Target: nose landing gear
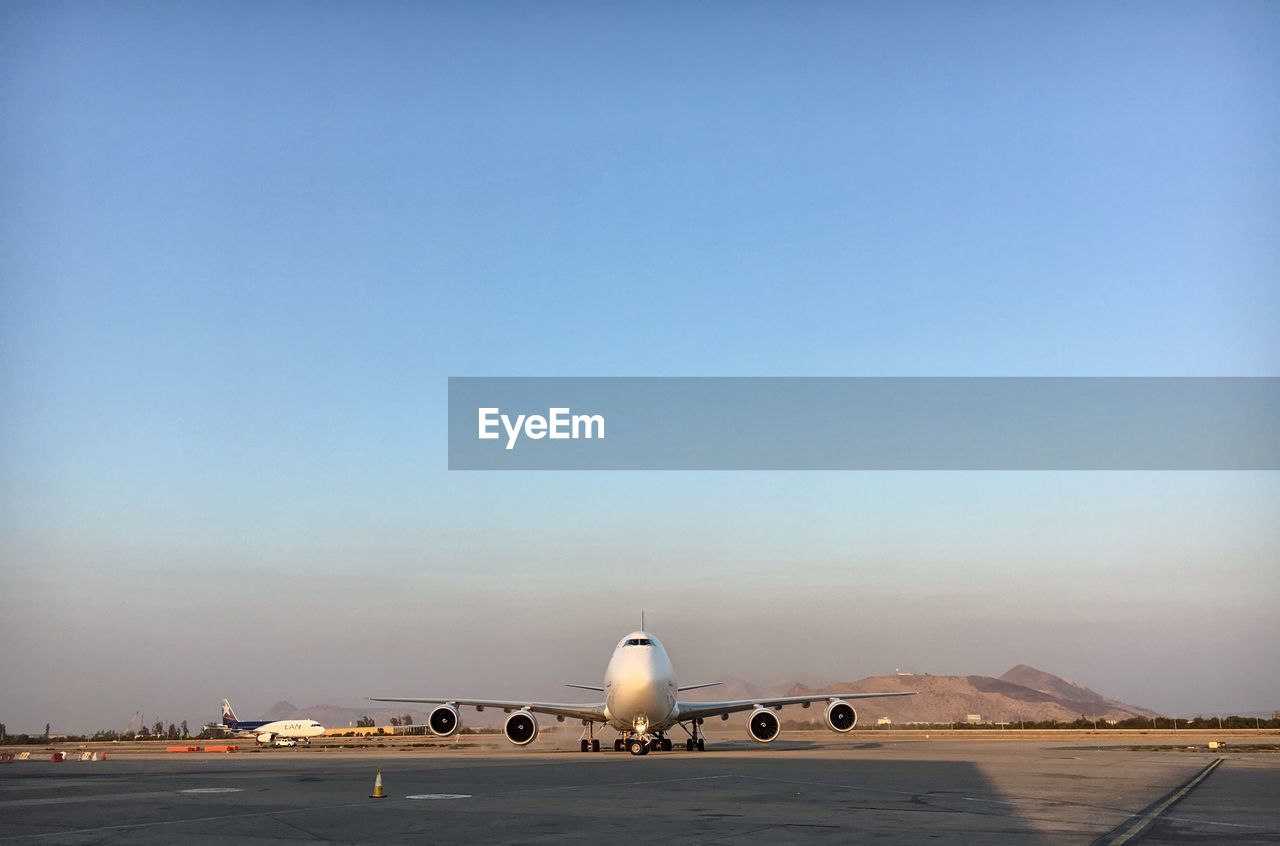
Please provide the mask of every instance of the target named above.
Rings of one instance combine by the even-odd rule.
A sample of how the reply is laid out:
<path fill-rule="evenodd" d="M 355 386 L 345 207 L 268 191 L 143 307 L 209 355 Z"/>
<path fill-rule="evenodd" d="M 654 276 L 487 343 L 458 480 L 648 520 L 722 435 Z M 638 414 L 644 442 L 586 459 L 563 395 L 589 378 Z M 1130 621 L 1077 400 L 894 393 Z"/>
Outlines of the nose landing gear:
<path fill-rule="evenodd" d="M 614 751 L 620 752 L 625 750 L 634 755 L 646 755 L 651 751 L 671 751 L 673 747 L 672 741 L 662 732 L 654 732 L 647 737 L 628 732 L 614 741 Z"/>

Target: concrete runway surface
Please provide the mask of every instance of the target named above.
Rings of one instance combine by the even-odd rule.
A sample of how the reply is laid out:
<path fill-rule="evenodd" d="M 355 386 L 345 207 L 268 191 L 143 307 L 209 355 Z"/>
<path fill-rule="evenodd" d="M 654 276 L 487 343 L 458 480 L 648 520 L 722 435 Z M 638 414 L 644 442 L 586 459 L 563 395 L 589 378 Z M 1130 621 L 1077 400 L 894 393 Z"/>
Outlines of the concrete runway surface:
<path fill-rule="evenodd" d="M 91 763 L 28 761 L 0 766 L 0 843 L 76 844 L 125 843 L 271 844 L 321 841 L 344 843 L 840 843 L 853 841 L 1063 844 L 1116 843 L 1280 843 L 1280 753 L 1141 750 L 1089 741 L 847 741 L 816 733 L 762 747 L 745 740 L 715 741 L 706 753 L 675 752 L 635 758 L 623 753 L 581 754 L 566 736 L 529 751 L 483 743 L 468 749 L 270 750 L 262 754 L 153 756 Z M 382 767 L 387 799 L 368 799 L 377 766 Z M 1177 794 L 1219 757 L 1225 760 L 1181 795 Z"/>

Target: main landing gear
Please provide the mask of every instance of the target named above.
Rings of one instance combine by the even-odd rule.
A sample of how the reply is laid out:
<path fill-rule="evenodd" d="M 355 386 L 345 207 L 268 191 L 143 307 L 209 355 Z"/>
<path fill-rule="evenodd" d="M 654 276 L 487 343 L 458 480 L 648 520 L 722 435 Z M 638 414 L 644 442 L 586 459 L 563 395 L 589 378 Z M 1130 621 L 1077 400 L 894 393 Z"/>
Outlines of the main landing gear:
<path fill-rule="evenodd" d="M 685 742 L 686 751 L 705 751 L 705 740 L 701 735 L 699 728 L 703 720 L 699 718 L 691 721 L 693 727 L 691 732 L 685 727 L 683 723 L 679 724 L 691 735 Z"/>
<path fill-rule="evenodd" d="M 601 748 L 600 740 L 594 736 L 594 723 L 585 720 L 587 738 L 583 738 L 580 743 L 581 752 L 599 752 Z"/>

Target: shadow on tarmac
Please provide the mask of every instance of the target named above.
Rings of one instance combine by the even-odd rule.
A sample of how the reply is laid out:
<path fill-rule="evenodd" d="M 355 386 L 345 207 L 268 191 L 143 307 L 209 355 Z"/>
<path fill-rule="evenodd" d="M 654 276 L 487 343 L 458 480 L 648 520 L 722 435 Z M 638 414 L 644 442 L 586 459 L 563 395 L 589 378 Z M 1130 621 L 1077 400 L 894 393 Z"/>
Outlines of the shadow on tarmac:
<path fill-rule="evenodd" d="M 28 770 L 42 785 L 10 769 L 0 803 L 0 839 L 38 835 L 40 843 L 80 843 L 109 834 L 131 843 L 240 843 L 263 837 L 282 842 L 326 840 L 335 842 L 542 843 L 700 843 L 723 840 L 737 843 L 842 842 L 872 838 L 886 843 L 915 843 L 929 838 L 968 843 L 1046 843 L 1036 822 L 1079 833 L 1078 842 L 1086 843 L 1109 827 L 1080 805 L 1034 806 L 1035 821 L 1025 818 L 1026 808 L 1002 795 L 974 763 L 950 761 L 884 761 L 778 756 L 759 751 L 755 755 L 670 753 L 636 758 L 626 754 L 526 757 L 402 757 L 381 761 L 389 799 L 368 801 L 374 765 L 368 760 L 219 760 L 216 766 L 196 768 L 169 761 L 135 761 L 77 771 L 65 790 L 50 783 L 56 772 Z M 183 790 L 235 787 L 239 792 L 183 793 Z"/>

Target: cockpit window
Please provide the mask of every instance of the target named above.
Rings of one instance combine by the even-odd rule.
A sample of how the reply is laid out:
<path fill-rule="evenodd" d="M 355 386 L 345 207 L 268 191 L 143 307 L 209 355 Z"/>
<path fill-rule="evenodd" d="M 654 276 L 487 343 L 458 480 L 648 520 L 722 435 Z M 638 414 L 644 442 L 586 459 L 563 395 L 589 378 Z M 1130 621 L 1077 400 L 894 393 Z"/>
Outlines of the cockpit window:
<path fill-rule="evenodd" d="M 633 638 L 625 640 L 625 645 L 630 646 L 647 646 L 651 645 L 650 639 L 644 638 Z"/>

